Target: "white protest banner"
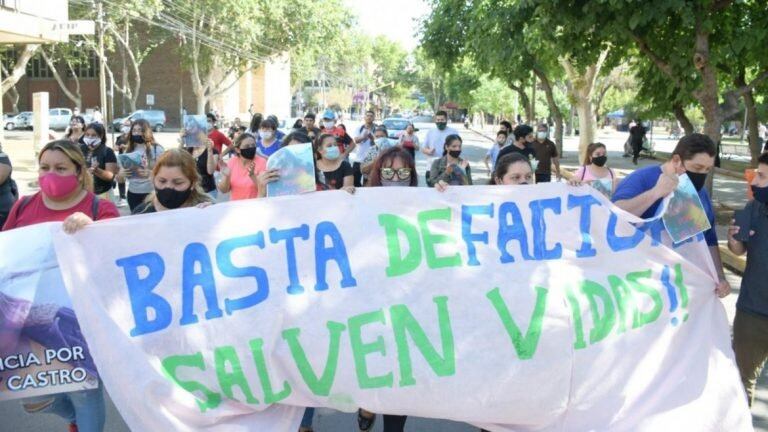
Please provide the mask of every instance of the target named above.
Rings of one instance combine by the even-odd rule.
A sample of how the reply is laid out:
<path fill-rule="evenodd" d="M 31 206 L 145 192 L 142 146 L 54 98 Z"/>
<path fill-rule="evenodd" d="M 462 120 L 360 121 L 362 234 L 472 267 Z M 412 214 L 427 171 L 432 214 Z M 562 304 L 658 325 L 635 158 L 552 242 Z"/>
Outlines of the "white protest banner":
<path fill-rule="evenodd" d="M 95 224 L 72 236 L 55 232 L 55 246 L 63 274 L 107 389 L 132 430 L 247 430 L 292 431 L 299 425 L 302 406 L 328 407 L 350 412 L 360 407 L 375 412 L 450 419 L 474 424 L 494 431 L 631 430 L 749 431 L 751 420 L 730 347 L 729 326 L 711 274 L 686 258 L 707 253 L 700 235 L 685 244 L 685 256 L 659 242 L 659 230 L 631 226 L 603 196 L 592 189 L 550 184 L 525 187 L 456 187 L 443 194 L 427 188 L 365 188 L 352 195 L 339 191 L 247 201 L 110 220 Z"/>
<path fill-rule="evenodd" d="M 72 308 L 71 301 L 62 281 L 53 247 L 51 235 L 51 225 L 39 225 L 23 230 L 16 230 L 0 233 L 0 401 L 94 388 L 98 388 L 98 375 Z"/>

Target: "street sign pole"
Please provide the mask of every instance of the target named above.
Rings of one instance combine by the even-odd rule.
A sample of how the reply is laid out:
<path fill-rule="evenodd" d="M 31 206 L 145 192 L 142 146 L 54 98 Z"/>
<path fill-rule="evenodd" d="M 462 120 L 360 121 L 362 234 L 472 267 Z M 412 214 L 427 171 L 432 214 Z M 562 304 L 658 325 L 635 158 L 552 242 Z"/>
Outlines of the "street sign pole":
<path fill-rule="evenodd" d="M 110 125 L 112 120 L 110 114 L 107 110 L 106 79 L 105 74 L 104 49 L 104 30 L 105 26 L 104 17 L 103 5 L 101 0 L 97 0 L 98 28 L 99 70 L 100 107 L 105 125 Z"/>

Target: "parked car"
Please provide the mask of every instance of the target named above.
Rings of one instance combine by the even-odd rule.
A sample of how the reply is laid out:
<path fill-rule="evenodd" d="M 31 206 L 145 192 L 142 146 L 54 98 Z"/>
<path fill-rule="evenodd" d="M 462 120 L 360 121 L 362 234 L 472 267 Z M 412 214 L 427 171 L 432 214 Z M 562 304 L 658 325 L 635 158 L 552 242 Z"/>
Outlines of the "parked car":
<path fill-rule="evenodd" d="M 9 130 L 31 128 L 32 126 L 32 112 L 22 112 L 17 115 L 6 118 L 5 120 L 4 129 Z"/>
<path fill-rule="evenodd" d="M 73 114 L 72 110 L 67 108 L 53 108 L 49 110 L 49 128 L 54 130 L 59 129 L 65 129 L 69 126 L 71 118 Z"/>
<path fill-rule="evenodd" d="M 421 115 L 413 117 L 410 119 L 414 124 L 419 123 L 433 123 L 434 119 L 432 115 Z"/>
<path fill-rule="evenodd" d="M 126 120 L 133 121 L 141 119 L 148 121 L 150 125 L 155 132 L 161 132 L 166 124 L 166 113 L 162 110 L 137 110 L 126 117 L 118 118 L 113 120 L 112 125 L 113 129 L 117 132 L 119 132 L 122 125 Z"/>
<path fill-rule="evenodd" d="M 387 128 L 388 136 L 391 139 L 399 139 L 400 136 L 411 122 L 405 119 L 401 118 L 387 118 L 382 121 L 382 125 Z"/>

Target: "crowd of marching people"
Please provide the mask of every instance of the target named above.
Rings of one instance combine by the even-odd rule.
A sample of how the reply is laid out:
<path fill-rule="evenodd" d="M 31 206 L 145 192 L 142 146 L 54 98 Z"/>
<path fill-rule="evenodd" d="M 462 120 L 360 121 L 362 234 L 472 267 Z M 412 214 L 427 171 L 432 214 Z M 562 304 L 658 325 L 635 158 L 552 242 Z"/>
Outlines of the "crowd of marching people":
<path fill-rule="evenodd" d="M 21 198 L 11 177 L 12 163 L 0 148 L 0 225 L 4 231 L 49 221 L 62 221 L 67 232 L 74 232 L 92 222 L 121 216 L 118 208 L 127 206 L 132 214 L 146 214 L 188 207 L 204 208 L 222 200 L 266 199 L 268 184 L 279 179 L 278 171 L 267 169 L 266 159 L 284 146 L 311 143 L 315 161 L 316 191 L 343 190 L 353 194 L 360 187 L 416 187 L 419 183 L 415 160 L 419 152 L 427 159 L 426 184 L 439 193 L 453 187 L 477 184 L 470 161 L 462 155 L 464 142 L 460 133 L 449 126 L 446 112 L 436 112 L 435 125 L 421 141 L 410 124 L 398 139 L 392 141 L 385 126 L 376 124 L 373 111 L 366 112 L 363 125 L 350 130 L 338 121 L 336 113 L 328 108 L 319 115 L 307 113 L 287 134 L 280 130 L 277 117 L 254 114 L 248 126 L 236 119 L 229 129 L 220 132 L 216 115 L 207 115 L 208 129 L 201 138 L 205 145 L 185 148 L 185 132 L 181 131 L 177 143 L 159 143 L 145 119 L 124 124 L 115 142 L 109 143 L 104 125 L 97 123 L 86 124 L 81 116 L 73 116 L 66 135 L 45 145 L 37 155 L 39 192 Z M 590 144 L 580 167 L 571 177 L 571 185 L 591 184 L 626 211 L 644 219 L 654 216 L 662 200 L 676 190 L 680 175 L 686 173 L 697 190 L 713 227 L 704 235 L 721 280 L 714 289 L 721 298 L 731 292 L 721 264 L 712 203 L 704 184 L 714 165 L 716 147 L 710 138 L 697 133 L 681 138 L 667 163 L 638 169 L 623 179 L 610 167 L 606 146 L 600 143 Z M 763 154 L 751 184 L 754 199 L 747 206 L 753 221 L 748 237 L 739 236 L 740 227 L 734 224 L 728 231 L 728 247 L 734 254 L 748 253 L 747 266 L 739 296 L 733 342 L 738 366 L 751 402 L 755 382 L 768 355 L 768 283 L 764 276 L 768 263 L 768 156 Z M 506 121 L 501 124 L 494 143 L 483 161 L 492 185 L 515 186 L 549 182 L 563 177 L 557 147 L 549 138 L 548 125 L 513 125 Z M 70 431 L 102 431 L 106 420 L 102 388 L 23 401 L 24 407 L 29 413 L 54 412 L 70 422 Z M 384 431 L 404 431 L 406 416 L 383 414 Z M 377 414 L 360 409 L 357 415 L 360 431 L 372 430 Z M 300 431 L 312 431 L 313 408 L 307 408 Z M 136 155 L 135 164 L 119 163 L 120 155 Z"/>

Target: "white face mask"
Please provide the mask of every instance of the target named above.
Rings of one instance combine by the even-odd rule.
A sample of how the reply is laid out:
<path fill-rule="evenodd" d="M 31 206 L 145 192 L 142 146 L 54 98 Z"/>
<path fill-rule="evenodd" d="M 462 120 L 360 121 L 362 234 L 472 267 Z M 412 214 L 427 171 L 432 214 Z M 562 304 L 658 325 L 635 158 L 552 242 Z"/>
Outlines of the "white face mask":
<path fill-rule="evenodd" d="M 83 140 L 85 144 L 91 147 L 95 147 L 101 143 L 101 139 L 97 137 L 84 137 Z"/>
<path fill-rule="evenodd" d="M 330 129 L 334 128 L 335 124 L 334 122 L 330 121 L 324 121 L 323 124 L 325 129 Z"/>
<path fill-rule="evenodd" d="M 262 140 L 268 140 L 272 138 L 273 136 L 273 132 L 271 131 L 259 131 L 259 135 Z"/>
<path fill-rule="evenodd" d="M 537 133 L 537 138 L 542 140 L 547 138 L 548 133 L 544 131 L 540 131 L 538 132 Z"/>

